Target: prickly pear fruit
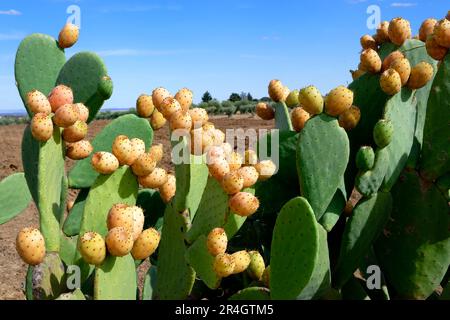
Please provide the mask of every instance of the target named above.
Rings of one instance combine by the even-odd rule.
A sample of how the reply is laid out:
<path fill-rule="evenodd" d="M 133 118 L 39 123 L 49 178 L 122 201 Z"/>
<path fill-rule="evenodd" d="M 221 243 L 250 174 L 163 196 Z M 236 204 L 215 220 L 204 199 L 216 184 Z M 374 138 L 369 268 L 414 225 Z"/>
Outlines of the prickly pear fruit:
<path fill-rule="evenodd" d="M 135 241 L 143 231 L 144 222 L 145 218 L 144 214 L 143 209 L 137 206 L 131 206 L 126 209 L 127 211 L 131 211 L 133 219 L 132 235 L 133 241 Z"/>
<path fill-rule="evenodd" d="M 21 230 L 18 234 L 16 240 L 16 249 L 19 255 L 26 264 L 33 265 L 37 265 L 41 263 L 44 259 L 46 251 L 44 238 L 40 231 L 37 229 L 29 227 Z"/>
<path fill-rule="evenodd" d="M 373 136 L 375 142 L 379 148 L 384 148 L 388 146 L 391 142 L 393 137 L 394 132 L 394 128 L 391 122 L 383 119 L 383 120 L 378 121 L 374 128 Z"/>
<path fill-rule="evenodd" d="M 437 43 L 439 45 L 446 48 L 450 48 L 450 21 L 446 19 L 445 19 L 438 21 L 435 26 L 434 31 L 434 36 Z"/>
<path fill-rule="evenodd" d="M 395 18 L 390 22 L 388 31 L 389 37 L 392 43 L 399 46 L 403 45 L 406 40 L 411 38 L 412 31 L 411 30 L 410 22 L 402 18 Z"/>
<path fill-rule="evenodd" d="M 361 112 L 359 108 L 355 106 L 352 106 L 351 108 L 339 116 L 339 125 L 347 131 L 349 131 L 355 128 L 358 124 L 361 118 Z"/>
<path fill-rule="evenodd" d="M 246 150 L 244 156 L 244 165 L 247 166 L 251 166 L 256 165 L 258 161 L 258 157 L 256 152 L 254 150 L 248 149 L 250 150 Z"/>
<path fill-rule="evenodd" d="M 207 131 L 214 130 L 215 128 L 214 124 L 212 122 L 208 122 L 206 123 L 202 126 L 202 127 L 205 132 Z"/>
<path fill-rule="evenodd" d="M 159 144 L 151 146 L 150 151 L 149 149 L 149 154 L 151 155 L 154 160 L 154 161 L 158 162 L 162 160 L 163 156 L 163 146 L 162 144 Z"/>
<path fill-rule="evenodd" d="M 75 25 L 70 23 L 67 23 L 62 29 L 59 34 L 58 40 L 58 44 L 60 48 L 69 48 L 73 46 L 78 40 L 79 34 L 79 30 L 78 26 Z"/>
<path fill-rule="evenodd" d="M 434 59 L 439 61 L 443 60 L 448 52 L 449 49 L 441 46 L 436 42 L 435 37 L 434 35 L 430 35 L 427 39 L 426 43 L 426 47 L 428 55 L 432 57 Z"/>
<path fill-rule="evenodd" d="M 72 209 L 75 203 L 76 202 L 72 200 L 68 200 L 66 206 L 67 211 L 70 212 Z"/>
<path fill-rule="evenodd" d="M 146 176 L 150 174 L 155 169 L 157 164 L 156 162 L 150 154 L 146 153 L 140 155 L 132 165 L 132 169 L 133 173 L 137 176 Z"/>
<path fill-rule="evenodd" d="M 77 104 L 73 104 L 74 107 L 78 113 L 79 117 L 78 116 L 78 120 L 83 122 L 87 122 L 89 117 L 89 110 L 84 104 L 80 103 L 75 103 Z"/>
<path fill-rule="evenodd" d="M 90 142 L 86 140 L 82 140 L 74 143 L 70 143 L 67 147 L 66 154 L 66 156 L 73 160 L 79 160 L 87 158 L 93 151 L 93 147 L 91 143 Z"/>
<path fill-rule="evenodd" d="M 167 121 L 164 117 L 162 113 L 161 114 L 158 110 L 154 110 L 150 119 L 150 123 L 152 127 L 153 130 L 157 130 L 161 129 L 165 125 Z"/>
<path fill-rule="evenodd" d="M 188 111 L 192 104 L 193 100 L 193 95 L 192 91 L 186 88 L 182 88 L 184 89 L 179 90 L 175 96 L 175 98 L 179 103 L 183 111 L 184 110 L 186 112 Z"/>
<path fill-rule="evenodd" d="M 280 80 L 271 80 L 269 84 L 268 92 L 270 97 L 273 101 L 278 102 L 285 101 L 286 97 L 287 98 L 284 86 L 283 85 Z"/>
<path fill-rule="evenodd" d="M 162 105 L 163 100 L 171 96 L 170 92 L 166 89 L 161 87 L 154 89 L 152 93 L 152 97 L 153 105 L 154 105 L 156 109 L 160 111 L 161 103 Z"/>
<path fill-rule="evenodd" d="M 85 262 L 89 264 L 98 266 L 102 264 L 105 259 L 106 255 L 106 245 L 104 240 L 101 235 L 95 232 L 85 232 L 79 239 L 78 243 L 78 247 L 79 251 Z"/>
<path fill-rule="evenodd" d="M 263 120 L 268 121 L 275 119 L 275 111 L 269 104 L 262 102 L 261 102 L 256 105 L 255 113 Z"/>
<path fill-rule="evenodd" d="M 171 116 L 175 113 L 179 111 L 183 111 L 179 103 L 175 98 L 171 97 L 168 97 L 164 99 L 160 105 L 160 112 L 162 113 L 166 120 L 170 120 Z"/>
<path fill-rule="evenodd" d="M 352 74 L 352 79 L 355 80 L 356 80 L 365 74 L 366 74 L 366 71 L 361 70 L 357 69 L 359 70 L 350 70 L 351 76 Z"/>
<path fill-rule="evenodd" d="M 77 108 L 72 104 L 67 104 L 58 108 L 54 115 L 53 120 L 53 121 L 58 127 L 65 128 L 72 126 L 78 120 L 79 116 Z"/>
<path fill-rule="evenodd" d="M 215 161 L 209 164 L 208 165 L 209 172 L 216 180 L 221 181 L 224 177 L 224 176 L 230 172 L 230 167 L 226 159 L 220 158 L 222 159 L 215 159 Z"/>
<path fill-rule="evenodd" d="M 250 263 L 251 259 L 249 254 L 247 251 L 243 250 L 244 251 L 239 251 L 232 254 L 231 256 L 233 257 L 235 264 L 233 272 L 233 274 L 238 274 L 244 272 L 248 267 Z"/>
<path fill-rule="evenodd" d="M 286 100 L 286 105 L 291 108 L 295 107 L 299 105 L 299 101 L 298 99 L 299 95 L 299 91 L 298 90 L 294 90 L 290 92 Z"/>
<path fill-rule="evenodd" d="M 44 94 L 37 90 L 34 90 L 27 93 L 27 99 L 26 103 L 29 109 L 33 114 L 40 113 L 51 114 L 52 110 L 50 103 L 47 98 Z"/>
<path fill-rule="evenodd" d="M 360 43 L 363 49 L 364 50 L 371 49 L 376 50 L 378 46 L 377 43 L 373 37 L 369 35 L 365 35 L 360 38 Z"/>
<path fill-rule="evenodd" d="M 293 127 L 296 132 L 300 132 L 304 127 L 306 123 L 310 118 L 311 117 L 309 113 L 305 111 L 302 107 L 297 107 L 292 111 L 291 116 L 291 120 Z"/>
<path fill-rule="evenodd" d="M 373 148 L 369 146 L 362 146 L 358 151 L 356 157 L 356 165 L 358 169 L 364 172 L 365 172 L 372 169 L 374 165 L 375 161 L 375 154 Z"/>
<path fill-rule="evenodd" d="M 371 73 L 375 74 L 380 72 L 382 66 L 382 62 L 380 57 L 376 51 L 372 49 L 367 49 L 362 52 L 360 57 L 361 63 L 364 69 L 365 70 Z"/>
<path fill-rule="evenodd" d="M 207 239 L 207 243 L 206 241 L 208 251 L 211 255 L 216 256 L 225 253 L 227 248 L 228 242 L 227 234 L 226 233 L 224 229 L 220 228 L 216 228 L 212 230 L 208 233 Z"/>
<path fill-rule="evenodd" d="M 186 130 L 190 131 L 192 127 L 193 122 L 189 112 L 186 112 L 182 110 L 181 110 L 172 114 L 169 121 L 171 131 L 172 130 L 173 131 L 178 129 L 182 130 Z"/>
<path fill-rule="evenodd" d="M 226 253 L 222 253 L 222 254 L 217 255 L 214 260 L 213 268 L 215 273 L 221 278 L 224 278 L 229 276 L 232 275 L 235 267 L 235 263 L 234 258 L 230 255 Z"/>
<path fill-rule="evenodd" d="M 261 254 L 257 251 L 251 251 L 249 252 L 250 258 L 250 263 L 247 269 L 247 272 L 251 278 L 257 281 L 261 280 L 263 274 L 265 269 L 265 263 L 263 258 Z"/>
<path fill-rule="evenodd" d="M 213 145 L 218 146 L 222 145 L 225 141 L 226 137 L 224 132 L 219 129 L 214 129 L 216 130 L 209 131 L 210 136 L 211 135 L 213 143 Z"/>
<path fill-rule="evenodd" d="M 132 158 L 134 159 L 133 162 L 140 156 L 145 153 L 146 153 L 146 146 L 144 141 L 138 138 L 133 138 L 130 140 L 132 147 Z"/>
<path fill-rule="evenodd" d="M 221 184 L 223 189 L 227 194 L 231 195 L 235 194 L 239 192 L 243 189 L 244 180 L 242 176 L 236 171 L 231 171 L 222 178 Z"/>
<path fill-rule="evenodd" d="M 98 152 L 93 155 L 93 156 L 91 160 L 91 163 L 94 169 L 95 170 L 99 173 L 104 174 L 111 174 L 117 170 L 119 166 L 119 162 L 116 157 L 112 154 L 108 152 Z"/>
<path fill-rule="evenodd" d="M 271 265 L 267 266 L 262 275 L 261 280 L 266 287 L 269 288 L 270 288 L 270 266 Z"/>
<path fill-rule="evenodd" d="M 258 210 L 259 206 L 259 200 L 253 195 L 249 193 L 245 192 L 239 192 L 230 198 L 229 202 L 229 206 L 233 212 L 242 217 L 247 217 L 252 215 Z"/>
<path fill-rule="evenodd" d="M 117 227 L 121 227 L 126 229 L 130 234 L 133 232 L 133 225 L 134 223 L 132 210 L 128 210 L 129 206 L 125 204 L 120 203 L 114 204 L 108 213 L 107 220 L 107 226 L 108 230 L 110 230 Z"/>
<path fill-rule="evenodd" d="M 48 114 L 42 113 L 38 113 L 33 116 L 30 126 L 32 135 L 36 140 L 44 142 L 48 140 L 52 137 L 53 133 L 53 123 L 51 118 Z"/>
<path fill-rule="evenodd" d="M 167 178 L 167 182 L 162 185 L 159 189 L 160 196 L 164 203 L 168 203 L 172 200 L 175 195 L 176 191 L 176 178 L 173 174 L 169 174 Z"/>
<path fill-rule="evenodd" d="M 152 173 L 146 176 L 138 177 L 138 180 L 141 186 L 152 189 L 157 189 L 159 188 L 167 182 L 168 178 L 167 172 L 164 169 L 160 168 L 155 168 L 152 172 Z"/>
<path fill-rule="evenodd" d="M 62 107 L 64 105 L 69 104 L 73 104 L 73 94 L 72 89 L 64 85 L 58 85 L 58 86 L 54 88 L 51 92 L 48 97 L 52 110 L 52 112 L 56 112 L 58 108 Z"/>
<path fill-rule="evenodd" d="M 190 140 L 191 153 L 197 155 L 201 155 L 207 151 L 209 147 L 213 146 L 214 142 L 214 141 L 211 135 L 205 132 L 206 131 L 202 128 L 198 128 L 191 131 Z"/>
<path fill-rule="evenodd" d="M 229 164 L 230 170 L 231 171 L 235 171 L 242 167 L 243 162 L 243 158 L 242 157 L 239 153 L 235 152 L 233 152 L 227 156 L 227 160 Z"/>
<path fill-rule="evenodd" d="M 331 91 L 327 96 L 325 100 L 326 111 L 328 115 L 333 116 L 338 116 L 349 109 L 353 105 L 353 101 L 354 95 L 352 91 L 343 86 L 339 86 Z"/>
<path fill-rule="evenodd" d="M 215 161 L 219 161 L 223 159 L 226 159 L 227 157 L 224 151 L 221 147 L 217 146 L 212 146 L 208 148 L 206 152 L 206 158 L 207 164 L 211 164 L 215 162 Z"/>
<path fill-rule="evenodd" d="M 150 228 L 143 231 L 136 240 L 131 251 L 132 256 L 136 260 L 143 260 L 151 256 L 156 250 L 159 244 L 160 240 L 160 234 L 156 229 Z"/>
<path fill-rule="evenodd" d="M 226 142 L 225 142 L 220 145 L 220 146 L 225 154 L 225 156 L 228 156 L 232 154 L 233 152 L 233 148 L 230 143 Z"/>
<path fill-rule="evenodd" d="M 136 102 L 136 108 L 137 114 L 141 117 L 145 118 L 149 118 L 152 114 L 155 108 L 153 104 L 153 101 L 151 96 L 145 94 L 141 94 L 138 98 Z"/>
<path fill-rule="evenodd" d="M 390 40 L 389 37 L 388 29 L 389 31 L 389 23 L 388 21 L 385 21 L 381 22 L 377 29 L 376 38 L 377 42 L 380 44 L 391 41 Z"/>
<path fill-rule="evenodd" d="M 188 111 L 191 117 L 192 121 L 192 128 L 199 128 L 209 121 L 209 117 L 207 112 L 205 109 L 201 108 L 193 108 Z"/>
<path fill-rule="evenodd" d="M 388 95 L 394 95 L 401 91 L 402 83 L 402 82 L 401 78 L 399 74 L 396 70 L 391 68 L 383 72 L 380 78 L 380 85 L 382 90 Z"/>
<path fill-rule="evenodd" d="M 132 250 L 133 246 L 133 240 L 132 236 L 125 228 L 121 227 L 117 227 L 110 230 L 109 231 L 106 237 L 106 245 L 109 252 L 112 256 L 122 257 L 128 254 Z"/>
<path fill-rule="evenodd" d="M 238 172 L 243 178 L 244 182 L 243 184 L 243 188 L 247 188 L 251 187 L 256 184 L 259 178 L 259 176 L 258 172 L 255 167 L 251 166 L 246 166 L 239 169 Z"/>
<path fill-rule="evenodd" d="M 259 181 L 265 181 L 269 179 L 274 175 L 275 175 L 277 171 L 277 167 L 273 161 L 269 160 L 263 160 L 254 166 L 257 171 L 259 175 Z"/>
<path fill-rule="evenodd" d="M 86 137 L 88 130 L 88 125 L 84 122 L 77 120 L 73 125 L 64 129 L 62 133 L 63 140 L 67 142 L 74 143 L 82 140 Z"/>
<path fill-rule="evenodd" d="M 313 115 L 320 114 L 323 112 L 324 100 L 320 91 L 316 87 L 312 86 L 307 87 L 302 89 L 299 94 L 299 102 L 305 111 Z"/>
<path fill-rule="evenodd" d="M 392 63 L 396 60 L 400 59 L 405 58 L 404 54 L 402 52 L 398 51 L 395 51 L 391 53 L 384 59 L 382 66 L 382 70 L 380 71 L 384 71 L 390 68 Z"/>
<path fill-rule="evenodd" d="M 414 67 L 413 67 L 411 71 L 411 75 L 407 84 L 409 88 L 414 89 L 419 89 L 423 87 L 431 80 L 433 76 L 434 70 L 432 65 L 426 62 L 421 62 Z"/>
<path fill-rule="evenodd" d="M 426 19 L 422 24 L 419 31 L 419 39 L 425 43 L 429 35 L 432 35 L 435 27 L 437 23 L 437 20 L 435 19 L 429 18 L 431 19 Z"/>
<path fill-rule="evenodd" d="M 407 83 L 411 73 L 411 68 L 409 60 L 405 58 L 401 58 L 396 60 L 392 63 L 390 68 L 391 68 L 397 71 L 400 76 L 402 85 L 403 87 Z"/>
<path fill-rule="evenodd" d="M 135 160 L 133 152 L 133 146 L 131 142 L 127 136 L 123 135 L 118 135 L 115 139 L 112 146 L 112 152 L 119 162 L 120 165 L 132 165 L 134 160 Z"/>

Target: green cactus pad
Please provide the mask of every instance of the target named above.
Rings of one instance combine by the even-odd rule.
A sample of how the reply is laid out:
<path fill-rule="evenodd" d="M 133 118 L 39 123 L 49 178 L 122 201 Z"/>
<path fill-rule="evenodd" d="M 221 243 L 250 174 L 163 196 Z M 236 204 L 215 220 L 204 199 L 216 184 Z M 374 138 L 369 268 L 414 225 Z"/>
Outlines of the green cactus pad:
<path fill-rule="evenodd" d="M 440 283 L 444 276 L 450 264 L 450 232 L 449 228 L 450 220 L 447 201 L 435 186 L 428 184 L 419 177 L 414 171 L 410 173 L 403 173 L 398 182 L 392 190 L 392 196 L 394 200 L 391 218 L 385 228 L 384 232 L 379 238 L 375 246 L 376 253 L 388 282 L 395 290 L 400 298 L 413 299 L 425 299 L 430 296 Z"/>
<path fill-rule="evenodd" d="M 40 34 L 32 34 L 24 39 L 20 44 L 16 54 L 15 63 L 15 77 L 19 93 L 25 106 L 27 93 L 35 89 L 46 95 L 55 87 L 55 83 L 59 73 L 66 61 L 64 51 L 59 48 L 56 40 L 48 35 Z M 31 115 L 30 110 L 26 107 L 29 114 Z"/>
<path fill-rule="evenodd" d="M 24 173 L 16 173 L 4 179 L 0 183 L 0 225 L 5 223 L 13 219 L 27 208 L 30 203 L 32 198 L 29 190 L 27 184 Z"/>
<path fill-rule="evenodd" d="M 412 148 L 415 135 L 417 112 L 417 102 L 412 91 L 407 88 L 403 88 L 401 92 L 390 99 L 385 106 L 384 118 L 390 121 L 394 129 L 394 133 L 390 144 L 386 148 L 389 155 L 389 159 L 386 173 L 383 184 L 383 190 L 390 190 L 397 180 L 399 175 L 406 165 Z"/>
<path fill-rule="evenodd" d="M 134 260 L 130 254 L 123 257 L 118 257 L 108 256 L 102 265 L 102 266 L 96 268 L 94 283 L 94 300 L 135 300 L 137 287 L 136 274 Z"/>
<path fill-rule="evenodd" d="M 341 292 L 343 301 L 344 300 L 356 301 L 365 300 L 371 300 L 360 281 L 354 277 L 352 277 L 352 278 L 348 280 L 346 284 L 343 286 Z"/>
<path fill-rule="evenodd" d="M 110 175 L 100 175 L 92 187 L 86 200 L 80 231 L 81 235 L 88 231 L 94 231 L 105 237 L 108 232 L 106 222 L 107 216 L 109 211 L 114 204 L 121 203 L 131 205 L 135 205 L 138 192 L 138 184 L 136 178 L 128 166 L 122 166 L 117 171 Z"/>
<path fill-rule="evenodd" d="M 60 242 L 60 250 L 59 254 L 61 259 L 67 266 L 72 265 L 76 265 L 81 256 L 80 255 L 77 249 L 78 237 L 78 236 L 71 237 L 67 237 L 65 234 L 61 233 Z"/>
<path fill-rule="evenodd" d="M 145 219 L 144 228 L 146 229 L 152 227 L 158 230 L 162 230 L 163 218 L 166 205 L 162 200 L 158 191 L 151 189 L 141 189 L 138 194 L 136 202 L 136 206 L 140 207 L 144 210 Z"/>
<path fill-rule="evenodd" d="M 193 243 L 201 234 L 206 235 L 214 228 L 221 227 L 225 224 L 227 215 L 229 210 L 228 205 L 228 195 L 223 190 L 219 182 L 213 178 L 211 176 L 208 181 L 196 214 L 192 222 L 192 225 L 186 235 L 186 239 L 189 243 Z"/>
<path fill-rule="evenodd" d="M 346 205 L 347 200 L 346 196 L 345 187 L 343 179 L 342 178 L 341 186 L 336 192 L 325 213 L 318 222 L 324 227 L 324 228 L 328 233 L 332 230 L 338 221 Z"/>
<path fill-rule="evenodd" d="M 40 218 L 40 229 L 45 239 L 47 251 L 59 251 L 59 235 L 61 214 L 64 208 L 61 208 L 61 195 L 64 191 L 62 188 L 62 182 L 65 174 L 64 151 L 64 144 L 61 138 L 60 129 L 55 128 L 52 138 L 44 143 L 36 141 L 32 136 L 29 125 L 25 130 L 22 142 L 22 158 L 25 175 L 30 192 L 39 210 Z"/>
<path fill-rule="evenodd" d="M 156 287 L 155 299 L 164 300 L 179 300 L 186 299 L 189 295 L 192 289 L 195 279 L 195 271 L 187 263 L 185 258 L 187 249 L 185 243 L 185 233 L 187 228 L 185 219 L 175 211 L 169 203 L 166 208 L 164 216 L 164 222 L 158 254 L 158 279 Z"/>
<path fill-rule="evenodd" d="M 369 267 L 379 266 L 380 264 L 376 256 L 372 245 L 370 250 L 364 257 L 358 268 L 360 274 L 367 283 L 368 278 L 374 276 L 373 270 L 369 270 Z M 371 299 L 376 300 L 390 300 L 390 296 L 385 279 L 381 272 L 381 288 L 379 289 L 375 288 L 366 290 Z"/>
<path fill-rule="evenodd" d="M 64 233 L 68 236 L 73 236 L 78 235 L 81 227 L 81 223 L 86 202 L 86 200 L 89 194 L 90 189 L 81 189 L 76 199 L 74 204 L 67 217 L 64 223 L 63 228 Z"/>
<path fill-rule="evenodd" d="M 337 120 L 324 114 L 322 114 L 309 120 L 300 134 L 297 152 L 297 164 L 302 196 L 309 200 L 317 219 L 320 219 L 326 210 L 341 182 L 342 176 L 344 175 L 349 158 L 349 141 L 345 130 L 340 127 Z"/>
<path fill-rule="evenodd" d="M 221 282 L 221 278 L 216 275 L 213 268 L 214 261 L 214 257 L 210 254 L 207 248 L 207 239 L 205 235 L 201 235 L 192 245 L 186 252 L 186 259 L 189 264 L 196 272 L 197 277 L 203 281 L 210 289 L 217 289 Z"/>
<path fill-rule="evenodd" d="M 112 93 L 112 80 L 103 80 L 104 77 L 107 77 L 107 70 L 102 60 L 97 54 L 90 52 L 80 52 L 71 57 L 65 64 L 60 71 L 56 83 L 58 85 L 62 84 L 71 88 L 74 94 L 74 101 L 78 103 L 84 103 L 89 109 L 89 117 L 88 122 L 92 121 L 95 117 L 105 100 L 109 99 Z M 111 89 L 109 94 L 105 93 L 104 87 L 108 87 L 104 82 L 111 83 Z"/>
<path fill-rule="evenodd" d="M 250 287 L 242 290 L 233 295 L 229 298 L 229 300 L 234 301 L 261 301 L 270 300 L 270 293 L 268 289 L 261 287 Z"/>
<path fill-rule="evenodd" d="M 153 300 L 153 293 L 154 293 L 156 289 L 157 277 L 157 270 L 156 266 L 151 266 L 148 270 L 146 275 L 145 276 L 144 283 L 142 291 L 142 300 Z"/>
<path fill-rule="evenodd" d="M 132 114 L 119 117 L 106 126 L 94 139 L 92 143 L 94 150 L 90 157 L 77 162 L 69 174 L 69 186 L 72 188 L 90 188 L 99 175 L 92 167 L 91 162 L 92 157 L 95 152 L 102 151 L 111 152 L 114 139 L 119 135 L 125 135 L 130 138 L 139 138 L 145 142 L 147 150 L 150 148 L 153 140 L 153 131 L 149 123 L 146 119 L 142 119 Z"/>
<path fill-rule="evenodd" d="M 392 208 L 392 198 L 390 193 L 380 192 L 368 199 L 365 199 L 357 205 L 347 223 L 344 232 L 341 244 L 341 248 L 337 267 L 335 274 L 334 280 L 338 287 L 342 287 L 351 277 L 353 273 L 358 267 L 364 257 L 369 251 L 373 242 L 378 236 L 386 223 Z"/>
<path fill-rule="evenodd" d="M 273 233 L 271 252 L 271 268 L 270 281 L 271 297 L 276 300 L 283 299 L 296 299 L 308 284 L 314 272 L 314 269 L 317 263 L 320 244 L 318 227 L 313 210 L 305 198 L 298 197 L 290 201 L 283 207 L 278 216 Z"/>
<path fill-rule="evenodd" d="M 434 80 L 429 98 L 424 131 L 422 156 L 420 164 L 421 175 L 425 177 L 430 181 L 434 181 L 442 175 L 450 171 L 450 146 L 448 138 L 450 113 L 450 81 L 447 80 L 450 78 L 450 56 L 448 53 L 440 67 Z"/>
<path fill-rule="evenodd" d="M 386 147 L 383 149 L 378 149 L 375 153 L 375 163 L 373 169 L 359 174 L 356 179 L 355 187 L 363 196 L 369 197 L 377 193 L 381 186 L 383 182 L 384 177 L 386 176 L 386 172 L 389 164 L 389 154 Z"/>
<path fill-rule="evenodd" d="M 326 230 L 319 226 L 317 226 L 318 231 L 319 235 L 319 240 L 318 257 L 314 269 L 313 273 L 306 287 L 302 290 L 301 294 L 296 298 L 299 300 L 308 300 L 321 298 L 323 294 L 328 291 L 331 287 L 330 266 L 329 253 L 327 241 L 327 234 Z"/>
<path fill-rule="evenodd" d="M 273 107 L 275 110 L 275 120 L 276 128 L 280 130 L 281 131 L 293 131 L 293 127 L 291 121 L 289 110 L 285 102 L 279 102 L 275 104 L 274 103 Z"/>
<path fill-rule="evenodd" d="M 450 200 L 450 173 L 447 174 L 441 177 L 436 181 L 436 185 L 441 192 L 445 199 L 446 198 L 449 202 Z"/>
<path fill-rule="evenodd" d="M 76 290 L 70 293 L 65 293 L 60 295 L 56 300 L 86 300 L 85 296 L 84 295 L 80 289 L 76 289 Z"/>
<path fill-rule="evenodd" d="M 65 272 L 63 263 L 57 253 L 50 252 L 46 254 L 43 262 L 36 266 L 32 267 L 31 275 L 32 285 L 33 300 L 51 300 L 57 298 L 65 289 Z"/>

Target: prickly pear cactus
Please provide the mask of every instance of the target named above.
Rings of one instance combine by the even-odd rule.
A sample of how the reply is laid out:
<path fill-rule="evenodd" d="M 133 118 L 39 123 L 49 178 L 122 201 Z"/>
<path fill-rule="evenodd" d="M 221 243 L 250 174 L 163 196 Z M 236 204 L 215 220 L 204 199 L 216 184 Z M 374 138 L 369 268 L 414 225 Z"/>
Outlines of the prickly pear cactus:
<path fill-rule="evenodd" d="M 33 299 L 38 300 L 47 300 L 56 299 L 66 289 L 65 278 L 65 269 L 63 263 L 57 253 L 48 253 L 41 264 L 38 265 L 31 268 L 30 278 L 31 282 L 31 290 Z"/>
<path fill-rule="evenodd" d="M 270 292 L 266 288 L 258 287 L 250 287 L 242 290 L 238 292 L 229 298 L 229 300 L 234 301 L 244 300 L 245 301 L 259 301 L 270 300 Z"/>
<path fill-rule="evenodd" d="M 369 197 L 377 193 L 377 191 L 382 187 L 383 180 L 386 175 L 387 170 L 389 163 L 389 154 L 385 148 L 379 149 L 375 152 L 375 163 L 373 168 L 365 172 L 360 172 L 356 178 L 355 187 L 363 196 Z"/>
<path fill-rule="evenodd" d="M 63 229 L 65 235 L 69 236 L 73 236 L 78 235 L 81 227 L 81 223 L 86 202 L 86 200 L 89 194 L 90 189 L 81 189 L 76 199 L 72 208 L 69 212 L 69 214 L 64 222 Z"/>
<path fill-rule="evenodd" d="M 27 208 L 31 201 L 31 195 L 28 188 L 24 173 L 16 173 L 6 178 L 0 182 L 0 225 L 5 223 L 13 219 Z"/>
<path fill-rule="evenodd" d="M 281 131 L 293 131 L 293 127 L 291 121 L 289 110 L 285 102 L 279 102 L 274 105 L 275 112 L 275 116 L 276 128 L 277 128 Z"/>

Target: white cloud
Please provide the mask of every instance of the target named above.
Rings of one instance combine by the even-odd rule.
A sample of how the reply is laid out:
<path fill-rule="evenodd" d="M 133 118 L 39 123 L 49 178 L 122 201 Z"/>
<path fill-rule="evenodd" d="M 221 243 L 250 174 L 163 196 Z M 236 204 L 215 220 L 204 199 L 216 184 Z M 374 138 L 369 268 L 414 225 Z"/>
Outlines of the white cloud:
<path fill-rule="evenodd" d="M 403 2 L 395 2 L 391 4 L 391 7 L 404 7 L 402 8 L 408 7 L 412 7 L 417 6 L 417 3 Z"/>
<path fill-rule="evenodd" d="M 0 15 L 6 15 L 17 16 L 23 14 L 19 11 L 14 9 L 9 9 L 11 10 L 0 10 Z"/>

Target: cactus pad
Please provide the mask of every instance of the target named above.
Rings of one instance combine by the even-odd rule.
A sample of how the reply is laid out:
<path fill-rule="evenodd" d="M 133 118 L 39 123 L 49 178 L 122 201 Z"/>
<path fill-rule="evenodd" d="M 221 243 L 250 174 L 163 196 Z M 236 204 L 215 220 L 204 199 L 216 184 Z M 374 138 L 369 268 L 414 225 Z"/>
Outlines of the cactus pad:
<path fill-rule="evenodd" d="M 77 162 L 69 174 L 69 186 L 73 188 L 89 188 L 94 182 L 99 175 L 92 167 L 91 162 L 92 155 L 96 152 L 101 151 L 111 152 L 114 139 L 119 135 L 125 135 L 130 138 L 137 138 L 141 139 L 145 142 L 147 150 L 150 148 L 153 140 L 153 131 L 149 123 L 146 119 L 142 119 L 134 115 L 125 115 L 116 119 L 106 126 L 95 138 L 92 142 L 94 150 L 90 157 Z"/>
<path fill-rule="evenodd" d="M 63 263 L 57 253 L 47 253 L 42 263 L 36 266 L 32 267 L 31 275 L 32 285 L 33 300 L 48 300 L 57 298 L 65 289 L 65 272 Z"/>
<path fill-rule="evenodd" d="M 244 300 L 245 301 L 261 301 L 270 300 L 270 293 L 268 289 L 261 287 L 250 287 L 242 290 L 238 292 L 229 298 L 229 300 L 234 301 Z"/>
<path fill-rule="evenodd" d="M 136 206 L 140 207 L 144 210 L 145 220 L 144 229 L 152 227 L 158 230 L 162 230 L 163 218 L 166 205 L 162 200 L 158 191 L 151 189 L 140 189 L 137 198 L 136 202 Z"/>
<path fill-rule="evenodd" d="M 24 39 L 20 44 L 16 54 L 15 63 L 15 78 L 20 95 L 25 106 L 26 106 L 27 93 L 35 89 L 46 95 L 54 88 L 56 80 L 61 69 L 66 61 L 64 51 L 59 48 L 56 40 L 48 35 L 40 34 L 32 34 Z M 27 109 L 28 113 L 31 114 L 30 110 Z"/>
<path fill-rule="evenodd" d="M 68 236 L 73 236 L 78 235 L 81 227 L 81 223 L 86 202 L 86 200 L 89 194 L 90 189 L 81 189 L 76 199 L 74 204 L 67 217 L 64 223 L 63 228 L 64 233 Z"/>
<path fill-rule="evenodd" d="M 76 290 L 70 293 L 65 293 L 60 295 L 56 300 L 86 300 L 85 296 L 84 295 L 80 289 L 76 289 Z"/>
<path fill-rule="evenodd" d="M 345 130 L 340 127 L 337 120 L 326 115 L 322 114 L 309 120 L 300 134 L 297 152 L 297 165 L 302 196 L 308 200 L 318 220 L 325 212 L 341 182 L 342 176 L 344 175 L 349 158 L 349 142 Z"/>
<path fill-rule="evenodd" d="M 389 162 L 389 154 L 386 148 L 382 149 L 378 149 L 375 154 L 375 162 L 374 167 L 370 170 L 359 174 L 356 179 L 355 188 L 364 196 L 368 197 L 378 192 L 381 186 L 386 173 Z"/>
<path fill-rule="evenodd" d="M 320 244 L 318 227 L 313 210 L 305 198 L 298 197 L 288 202 L 282 209 L 279 214 L 274 228 L 271 251 L 271 263 L 270 286 L 272 299 L 296 299 L 308 284 L 314 272 L 314 269 L 318 260 L 318 255 Z"/>
<path fill-rule="evenodd" d="M 286 103 L 282 102 L 278 102 L 273 106 L 275 110 L 275 116 L 276 128 L 280 130 L 281 131 L 293 131 L 293 127 L 292 125 L 288 107 L 287 107 Z"/>
<path fill-rule="evenodd" d="M 157 267 L 152 265 L 148 270 L 146 275 L 145 276 L 144 283 L 142 291 L 142 300 L 152 300 L 153 298 L 153 294 L 156 288 L 157 278 Z"/>
<path fill-rule="evenodd" d="M 5 223 L 11 220 L 18 215 L 27 208 L 32 198 L 28 188 L 27 183 L 25 177 L 23 173 L 16 173 L 6 178 L 0 182 L 0 225 Z"/>

